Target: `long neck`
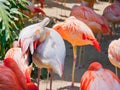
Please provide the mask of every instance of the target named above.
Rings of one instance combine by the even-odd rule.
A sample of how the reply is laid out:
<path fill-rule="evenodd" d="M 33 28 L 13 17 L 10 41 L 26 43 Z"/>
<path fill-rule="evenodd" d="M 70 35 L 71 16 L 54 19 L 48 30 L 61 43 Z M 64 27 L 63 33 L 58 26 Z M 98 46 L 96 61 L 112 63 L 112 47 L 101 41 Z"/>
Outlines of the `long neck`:
<path fill-rule="evenodd" d="M 41 31 L 40 42 L 43 42 L 45 40 L 46 36 L 46 30 L 45 29 Z"/>

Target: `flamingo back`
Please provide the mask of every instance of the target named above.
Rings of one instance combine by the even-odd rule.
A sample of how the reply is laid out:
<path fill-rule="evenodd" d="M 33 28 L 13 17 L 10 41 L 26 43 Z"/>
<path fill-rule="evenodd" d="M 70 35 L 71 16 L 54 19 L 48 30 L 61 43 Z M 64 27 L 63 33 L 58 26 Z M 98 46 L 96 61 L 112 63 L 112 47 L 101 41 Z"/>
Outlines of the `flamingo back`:
<path fill-rule="evenodd" d="M 82 6 L 77 6 L 73 8 L 72 9 L 70 15 L 70 16 L 74 16 L 79 19 L 79 18 L 82 19 L 80 18 L 87 19 L 89 21 L 94 21 L 102 24 L 103 22 L 95 12 L 91 9 L 85 6 L 81 5 Z"/>
<path fill-rule="evenodd" d="M 84 73 L 81 79 L 80 83 L 81 85 L 80 90 L 119 90 L 120 86 L 120 81 L 116 75 L 111 71 L 107 69 L 104 69 L 101 64 L 97 62 L 97 65 L 96 62 L 95 62 L 93 63 L 91 64 L 93 65 L 90 65 L 89 69 Z"/>
<path fill-rule="evenodd" d="M 117 16 L 120 16 L 120 11 L 119 13 L 120 9 L 120 6 L 117 4 L 112 4 L 108 6 L 104 9 L 103 14 L 109 13 L 110 11 L 113 15 Z"/>
<path fill-rule="evenodd" d="M 120 50 L 120 47 L 119 42 L 120 44 L 120 39 L 116 40 L 114 40 L 109 44 L 108 51 L 108 57 L 111 63 L 115 66 L 120 68 L 120 52 L 119 54 Z"/>
<path fill-rule="evenodd" d="M 94 33 L 95 33 L 99 32 L 96 30 L 100 30 L 98 31 L 104 33 L 104 34 L 108 32 L 110 28 L 108 25 L 108 23 L 104 22 L 105 20 L 104 21 L 105 18 L 104 17 L 99 15 L 96 13 L 91 9 L 85 6 L 81 5 L 82 6 L 77 6 L 73 7 L 71 11 L 70 16 L 74 16 L 78 19 L 84 21 L 84 23 L 85 23 L 91 28 Z M 93 22 L 94 24 L 95 25 L 92 24 Z"/>

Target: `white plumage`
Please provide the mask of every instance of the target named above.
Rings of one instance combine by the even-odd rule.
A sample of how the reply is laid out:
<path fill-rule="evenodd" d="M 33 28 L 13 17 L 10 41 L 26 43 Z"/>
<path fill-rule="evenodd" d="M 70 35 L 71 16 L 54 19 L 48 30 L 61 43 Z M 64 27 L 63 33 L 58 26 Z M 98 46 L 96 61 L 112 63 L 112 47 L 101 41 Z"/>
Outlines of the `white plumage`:
<path fill-rule="evenodd" d="M 45 41 L 38 46 L 34 54 L 33 55 L 33 60 L 38 67 L 43 68 L 43 67 L 46 68 L 52 68 L 54 71 L 55 72 L 60 76 L 62 76 L 64 66 L 64 62 L 66 51 L 64 42 L 60 35 L 54 30 L 53 30 L 49 28 L 46 28 L 44 29 L 50 32 L 48 36 L 47 36 Z M 37 60 L 36 62 L 36 56 L 37 58 L 38 59 L 40 63 L 39 64 Z"/>
<path fill-rule="evenodd" d="M 33 61 L 38 67 L 38 68 L 42 69 L 40 68 L 48 68 L 46 69 L 51 70 L 58 74 L 61 77 L 62 76 L 64 68 L 64 62 L 66 54 L 66 50 L 64 42 L 62 38 L 59 34 L 59 33 L 54 30 L 50 28 L 44 27 L 46 26 L 48 21 L 49 21 L 49 18 L 45 18 L 42 22 L 35 24 L 29 26 L 24 28 L 21 32 L 19 38 L 19 43 L 22 49 L 24 55 L 29 48 L 30 50 L 32 55 L 33 55 L 32 57 Z M 50 90 L 51 90 L 51 83 L 50 85 Z"/>

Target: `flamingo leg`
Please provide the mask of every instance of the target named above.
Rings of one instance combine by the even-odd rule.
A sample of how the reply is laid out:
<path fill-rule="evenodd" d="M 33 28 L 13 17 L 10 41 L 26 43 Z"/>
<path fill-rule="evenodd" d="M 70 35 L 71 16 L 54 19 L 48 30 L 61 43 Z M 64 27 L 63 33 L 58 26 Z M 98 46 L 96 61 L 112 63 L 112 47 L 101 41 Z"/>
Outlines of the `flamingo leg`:
<path fill-rule="evenodd" d="M 38 68 L 38 88 L 40 84 L 40 76 L 41 70 L 42 69 Z"/>
<path fill-rule="evenodd" d="M 79 64 L 80 66 L 81 60 L 84 60 L 84 55 L 85 47 L 80 47 L 79 53 L 79 57 L 78 66 Z"/>
<path fill-rule="evenodd" d="M 49 90 L 47 89 L 49 77 L 49 71 L 48 69 L 47 77 L 47 81 L 46 84 L 47 82 L 46 86 L 46 90 Z"/>
<path fill-rule="evenodd" d="M 115 71 L 117 77 L 118 75 L 118 69 L 115 65 Z"/>
<path fill-rule="evenodd" d="M 77 56 L 77 46 L 73 46 L 73 54 L 74 58 L 73 61 L 72 74 L 72 85 L 70 86 L 74 87 L 74 78 L 75 68 Z"/>
<path fill-rule="evenodd" d="M 51 74 L 50 79 L 50 90 L 52 90 L 52 80 L 53 76 L 51 68 L 50 71 L 50 76 Z"/>

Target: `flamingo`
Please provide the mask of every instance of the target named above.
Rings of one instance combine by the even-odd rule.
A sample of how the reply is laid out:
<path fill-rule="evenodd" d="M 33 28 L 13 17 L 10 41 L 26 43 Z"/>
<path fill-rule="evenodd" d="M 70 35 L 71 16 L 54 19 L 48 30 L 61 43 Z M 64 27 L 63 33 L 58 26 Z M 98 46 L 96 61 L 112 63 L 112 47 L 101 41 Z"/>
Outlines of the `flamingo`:
<path fill-rule="evenodd" d="M 120 88 L 120 81 L 119 79 L 111 70 L 103 68 L 101 64 L 98 62 L 95 62 L 91 63 L 88 69 L 83 75 L 80 81 L 80 90 L 119 90 Z"/>
<path fill-rule="evenodd" d="M 80 90 L 119 90 L 120 88 L 120 81 L 119 79 L 111 70 L 104 68 L 103 67 L 99 62 L 95 62 L 91 63 L 88 69 L 83 75 L 80 81 Z"/>
<path fill-rule="evenodd" d="M 90 27 L 94 34 L 97 34 L 97 38 L 100 42 L 101 36 L 102 34 L 106 35 L 107 33 L 111 34 L 109 35 L 112 36 L 111 30 L 107 21 L 104 17 L 96 13 L 91 9 L 83 5 L 78 6 L 76 5 L 74 6 L 73 7 L 71 11 L 70 16 L 74 16 L 78 19 L 83 21 L 85 23 Z"/>
<path fill-rule="evenodd" d="M 57 74 L 61 77 L 62 77 L 64 68 L 64 60 L 66 55 L 66 51 L 64 42 L 62 38 L 59 34 L 59 33 L 54 30 L 50 28 L 45 27 L 45 26 L 49 20 L 49 18 L 45 18 L 44 20 L 39 23 L 35 24 L 29 26 L 24 28 L 20 33 L 19 38 L 19 40 L 18 40 L 22 49 L 23 53 L 24 54 L 30 47 L 31 54 L 33 55 L 32 57 L 33 61 L 35 64 L 39 69 L 44 68 L 48 68 L 46 69 L 50 72 L 51 76 L 50 85 L 50 90 L 52 89 L 52 72 L 58 73 Z M 39 80 L 39 78 L 37 79 Z M 39 83 L 39 81 L 37 82 Z"/>
<path fill-rule="evenodd" d="M 17 65 L 25 76 L 26 72 L 28 68 L 28 72 L 30 68 L 31 70 L 32 66 L 33 65 L 29 66 L 28 65 L 28 54 L 26 54 L 23 56 L 21 48 L 17 47 L 13 47 L 15 48 L 10 48 L 6 53 L 4 59 L 9 58 L 15 59 L 14 60 L 17 64 Z M 25 78 L 28 79 L 26 78 L 31 76 L 26 75 L 27 77 Z M 31 78 L 29 78 L 29 79 L 30 79 Z"/>
<path fill-rule="evenodd" d="M 27 0 L 28 4 L 29 5 L 24 6 L 31 12 L 24 11 L 22 12 L 30 17 L 32 17 L 40 13 L 45 16 L 46 15 L 44 11 L 40 8 L 34 5 L 32 2 L 28 1 Z M 42 4 L 41 3 L 41 5 L 42 5 Z"/>
<path fill-rule="evenodd" d="M 1 79 L 0 77 L 0 90 L 8 90 L 6 89 L 11 90 L 38 90 L 38 88 L 35 84 L 30 81 L 28 82 L 26 79 L 24 74 L 21 70 L 16 62 L 13 58 L 8 58 L 10 57 L 7 58 L 2 61 L 4 62 L 3 65 L 0 65 L 0 73 L 1 71 L 0 75 Z M 30 74 L 28 71 L 30 70 L 28 69 L 27 68 L 27 73 Z M 21 61 L 22 63 L 22 60 Z"/>
<path fill-rule="evenodd" d="M 115 30 L 115 24 L 120 24 L 120 11 L 119 13 L 120 9 L 120 3 L 116 2 L 116 0 L 113 1 L 115 2 L 105 8 L 103 12 L 103 16 L 108 20 L 108 23 L 109 21 L 111 25 L 112 23 L 112 25 Z"/>
<path fill-rule="evenodd" d="M 120 39 L 116 40 L 111 41 L 110 45 L 109 43 L 108 52 L 108 57 L 111 63 L 115 66 L 116 74 L 117 75 L 118 75 L 117 71 L 117 67 L 120 68 L 120 56 L 119 58 L 120 54 L 120 52 L 119 54 L 120 50 L 119 46 L 120 48 L 119 42 L 120 44 Z"/>
<path fill-rule="evenodd" d="M 71 16 L 68 18 L 63 22 L 57 24 L 53 26 L 53 29 L 57 31 L 62 37 L 65 41 L 66 39 L 71 45 L 72 43 L 73 51 L 73 57 L 74 55 L 73 61 L 72 76 L 72 85 L 71 85 L 73 88 L 74 84 L 74 72 L 76 63 L 77 55 L 77 46 L 92 45 L 99 51 L 100 51 L 100 47 L 99 44 L 93 34 L 90 28 L 84 23 L 73 16 Z"/>
<path fill-rule="evenodd" d="M 17 66 L 20 70 L 20 72 L 21 70 L 23 74 L 27 83 L 27 88 L 30 88 L 27 90 L 38 90 L 38 86 L 35 85 L 35 83 L 31 82 L 31 75 L 30 77 L 32 70 L 32 65 L 31 63 L 28 67 L 29 61 L 28 62 L 29 57 L 28 52 L 23 56 L 21 48 L 18 47 L 18 41 L 14 41 L 13 43 L 13 47 L 8 50 L 5 55 L 4 59 L 10 58 L 14 60 L 17 65 L 16 68 Z"/>

